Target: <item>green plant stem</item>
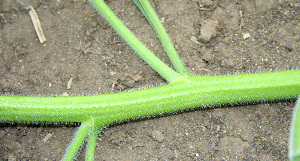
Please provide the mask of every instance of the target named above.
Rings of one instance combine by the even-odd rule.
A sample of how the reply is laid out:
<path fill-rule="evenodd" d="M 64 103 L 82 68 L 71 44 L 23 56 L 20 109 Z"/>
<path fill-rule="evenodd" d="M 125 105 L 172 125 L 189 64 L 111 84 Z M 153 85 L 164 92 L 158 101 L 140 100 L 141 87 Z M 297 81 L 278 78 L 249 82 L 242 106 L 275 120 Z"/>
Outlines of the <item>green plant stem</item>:
<path fill-rule="evenodd" d="M 146 47 L 142 44 L 126 26 L 121 22 L 105 3 L 103 0 L 91 0 L 91 1 L 101 14 L 107 21 L 116 31 L 129 45 L 134 51 L 158 73 L 169 82 L 172 83 L 176 82 L 178 79 L 182 79 L 183 77 L 179 74 L 169 67 L 158 58 Z"/>
<path fill-rule="evenodd" d="M 292 121 L 290 133 L 289 150 L 289 159 L 292 161 L 299 161 L 300 159 L 300 97 L 299 95 L 297 103 L 294 110 L 294 115 L 292 119 Z"/>
<path fill-rule="evenodd" d="M 67 152 L 64 158 L 62 159 L 65 161 L 70 161 L 74 159 L 77 153 L 77 152 L 84 141 L 84 140 L 92 128 L 94 126 L 91 123 L 83 122 L 78 130 L 75 135 L 74 139 L 73 139 L 71 144 L 67 151 Z"/>
<path fill-rule="evenodd" d="M 96 144 L 98 136 L 98 133 L 99 129 L 94 127 L 90 132 L 88 140 L 88 142 L 86 150 L 86 154 L 85 161 L 92 161 L 94 160 L 94 156 L 95 152 Z"/>
<path fill-rule="evenodd" d="M 176 71 L 181 74 L 185 74 L 183 75 L 189 74 L 188 70 L 186 69 L 181 60 L 177 52 L 174 47 L 174 46 L 167 33 L 161 22 L 158 17 L 154 10 L 151 6 L 148 0 L 133 0 L 140 10 L 144 15 L 156 33 L 159 39 L 163 46 L 163 47 Z"/>
<path fill-rule="evenodd" d="M 296 98 L 300 93 L 300 70 L 290 70 L 288 71 L 283 71 L 264 73 L 258 73 L 234 75 L 206 76 L 195 76 L 191 75 L 187 76 L 185 80 L 177 82 L 173 84 L 152 88 L 127 92 L 97 95 L 85 96 L 53 97 L 11 96 L 0 96 L 0 120 L 5 121 L 40 121 L 63 122 L 85 122 L 93 118 L 96 126 L 101 126 L 118 121 L 128 119 L 168 112 L 203 106 L 240 102 L 247 102 L 265 100 L 271 100 L 291 98 Z"/>
<path fill-rule="evenodd" d="M 294 70 L 265 73 L 258 73 L 234 75 L 208 76 L 196 76 L 187 74 L 179 64 L 177 67 L 176 57 L 172 48 L 167 46 L 172 45 L 170 40 L 164 38 L 166 33 L 161 27 L 157 27 L 158 19 L 149 3 L 145 1 L 135 1 L 147 18 L 162 42 L 167 53 L 171 53 L 170 58 L 175 67 L 181 74 L 177 73 L 161 61 L 136 38 L 105 4 L 103 0 L 91 0 L 102 15 L 127 43 L 132 47 L 134 51 L 171 84 L 159 87 L 127 92 L 98 95 L 84 96 L 54 97 L 11 96 L 0 96 L 0 121 L 32 121 L 69 122 L 80 122 L 82 123 L 73 140 L 64 159 L 72 161 L 87 135 L 89 134 L 89 139 L 87 147 L 86 160 L 93 160 L 97 137 L 97 131 L 105 125 L 118 121 L 163 113 L 172 112 L 197 107 L 240 102 L 246 102 L 283 99 L 292 98 L 297 98 L 300 94 L 300 70 Z"/>

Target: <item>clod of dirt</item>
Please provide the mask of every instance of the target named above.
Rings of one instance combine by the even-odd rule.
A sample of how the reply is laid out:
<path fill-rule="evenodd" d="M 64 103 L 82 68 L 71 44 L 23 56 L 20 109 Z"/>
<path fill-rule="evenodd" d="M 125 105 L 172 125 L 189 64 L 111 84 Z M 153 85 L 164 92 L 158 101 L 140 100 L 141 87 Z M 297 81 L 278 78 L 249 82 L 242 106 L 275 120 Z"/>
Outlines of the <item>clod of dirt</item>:
<path fill-rule="evenodd" d="M 233 154 L 230 156 L 225 156 L 228 157 L 224 160 L 232 160 L 236 159 L 238 160 L 242 158 L 243 151 L 249 147 L 251 145 L 247 142 L 245 142 L 240 139 L 241 138 L 236 138 L 225 136 L 225 137 L 220 139 L 220 147 L 222 147 L 222 150 L 230 154 Z"/>
<path fill-rule="evenodd" d="M 233 67 L 234 65 L 234 61 L 231 59 L 223 59 L 221 62 L 221 66 L 229 67 Z"/>
<path fill-rule="evenodd" d="M 7 12 L 12 9 L 17 10 L 21 10 L 26 8 L 26 7 L 30 5 L 34 8 L 36 8 L 38 6 L 39 2 L 35 0 L 2 0 L 4 1 L 0 2 L 1 6 L 0 4 L 0 12 Z"/>
<path fill-rule="evenodd" d="M 216 37 L 216 28 L 218 24 L 218 21 L 209 19 L 210 20 L 208 20 L 201 26 L 200 31 L 201 32 L 199 38 L 204 41 L 206 42 L 210 41 L 210 39 L 214 37 L 215 35 Z"/>
<path fill-rule="evenodd" d="M 204 6 L 210 6 L 214 5 L 214 2 L 211 0 L 200 0 L 199 3 L 200 4 Z"/>
<path fill-rule="evenodd" d="M 150 135 L 151 136 L 153 140 L 160 142 L 160 143 L 163 142 L 164 138 L 164 137 L 161 131 L 155 130 L 153 130 Z"/>
<path fill-rule="evenodd" d="M 114 133 L 110 134 L 110 135 L 107 140 L 112 143 L 118 145 L 119 145 L 122 141 L 123 143 L 126 138 L 126 134 L 124 133 L 116 134 L 118 133 Z"/>
<path fill-rule="evenodd" d="M 220 8 L 216 9 L 211 17 L 211 19 L 214 19 L 218 21 L 218 27 L 222 28 L 226 28 L 226 30 L 233 31 L 238 31 L 240 28 L 240 21 L 241 19 L 239 10 L 233 5 L 231 4 L 226 7 L 226 9 L 222 9 Z"/>
<path fill-rule="evenodd" d="M 283 0 L 267 0 L 269 1 L 261 0 L 255 0 L 255 5 L 258 11 L 261 12 L 266 11 L 276 5 L 283 2 Z"/>
<path fill-rule="evenodd" d="M 12 152 L 21 148 L 22 147 L 20 143 L 16 141 L 14 141 L 8 146 L 6 147 Z"/>
<path fill-rule="evenodd" d="M 0 130 L 0 139 L 5 136 L 6 132 L 4 130 Z"/>
<path fill-rule="evenodd" d="M 135 80 L 130 80 L 126 82 L 123 84 L 129 88 L 133 88 L 135 83 Z"/>
<path fill-rule="evenodd" d="M 15 155 L 11 154 L 10 156 L 9 154 L 8 160 L 11 161 L 16 161 L 17 159 L 17 157 Z"/>
<path fill-rule="evenodd" d="M 206 50 L 202 57 L 203 60 L 207 62 L 209 62 L 213 60 L 212 51 L 213 50 Z"/>
<path fill-rule="evenodd" d="M 143 77 L 139 74 L 133 74 L 131 77 L 133 80 L 138 81 Z"/>

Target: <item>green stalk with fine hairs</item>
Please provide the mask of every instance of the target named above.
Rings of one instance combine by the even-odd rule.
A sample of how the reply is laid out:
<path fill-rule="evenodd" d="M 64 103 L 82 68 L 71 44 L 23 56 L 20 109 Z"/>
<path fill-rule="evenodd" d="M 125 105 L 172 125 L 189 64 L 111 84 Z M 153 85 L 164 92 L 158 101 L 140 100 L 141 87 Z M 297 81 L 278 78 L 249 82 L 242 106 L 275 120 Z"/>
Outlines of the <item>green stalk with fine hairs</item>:
<path fill-rule="evenodd" d="M 287 71 L 282 71 L 263 73 L 242 74 L 236 75 L 204 76 L 187 75 L 184 80 L 168 85 L 147 89 L 118 93 L 84 96 L 54 97 L 13 96 L 0 96 L 0 119 L 3 121 L 41 121 L 64 122 L 86 122 L 90 120 L 94 120 L 94 125 L 98 127 L 118 121 L 145 116 L 197 107 L 238 102 L 247 102 L 265 100 L 273 100 L 289 98 L 296 98 L 300 93 L 300 70 L 289 70 Z"/>
<path fill-rule="evenodd" d="M 172 83 L 183 77 L 181 75 L 173 70 L 164 63 L 157 57 L 144 45 L 137 39 L 134 35 L 117 17 L 104 2 L 103 0 L 91 0 L 91 1 L 98 10 L 100 13 L 106 20 L 116 31 L 141 58 L 146 62 L 157 72 L 170 83 Z"/>
<path fill-rule="evenodd" d="M 67 152 L 63 159 L 64 160 L 73 160 L 75 157 L 77 153 L 77 152 L 84 141 L 86 137 L 92 128 L 94 126 L 88 123 L 83 122 L 78 130 L 75 135 L 74 139 L 73 139 L 71 144 L 67 150 Z"/>
<path fill-rule="evenodd" d="M 189 74 L 188 70 L 186 69 L 181 60 L 177 52 L 174 47 L 174 46 L 167 33 L 160 20 L 156 14 L 154 10 L 150 4 L 147 0 L 133 0 L 140 10 L 144 15 L 156 33 L 159 39 L 162 44 L 164 49 L 168 56 L 171 61 L 172 64 L 176 70 L 179 74 Z"/>
<path fill-rule="evenodd" d="M 94 160 L 94 156 L 95 152 L 96 144 L 98 136 L 98 133 L 100 129 L 95 127 L 90 131 L 90 133 L 88 138 L 88 142 L 86 150 L 86 155 L 85 159 L 86 161 L 90 161 Z"/>
<path fill-rule="evenodd" d="M 292 119 L 291 129 L 290 132 L 289 149 L 289 159 L 292 161 L 299 161 L 300 159 L 300 97 L 299 95 L 297 103 L 294 110 L 294 115 Z"/>
<path fill-rule="evenodd" d="M 73 160 L 78 150 L 87 137 L 88 141 L 86 152 L 86 160 L 94 160 L 95 150 L 98 132 L 105 125 L 119 121 L 164 113 L 170 113 L 191 108 L 197 107 L 226 104 L 230 103 L 275 100 L 297 98 L 300 94 L 300 69 L 293 70 L 259 73 L 232 75 L 208 76 L 200 76 L 188 74 L 185 68 L 180 65 L 178 61 L 179 57 L 171 50 L 166 52 L 170 55 L 174 55 L 169 57 L 177 72 L 170 68 L 160 60 L 137 39 L 115 15 L 107 6 L 103 0 L 90 0 L 100 12 L 100 13 L 132 48 L 143 59 L 156 71 L 171 84 L 163 86 L 140 90 L 117 93 L 86 96 L 52 97 L 16 96 L 0 96 L 0 121 L 26 121 L 69 122 L 80 122 L 81 125 L 67 151 L 64 160 Z M 147 1 L 141 0 L 135 2 L 140 9 L 145 15 L 159 37 L 164 47 L 172 45 L 169 38 L 165 38 L 166 34 L 160 22 L 157 21 L 158 18 Z"/>

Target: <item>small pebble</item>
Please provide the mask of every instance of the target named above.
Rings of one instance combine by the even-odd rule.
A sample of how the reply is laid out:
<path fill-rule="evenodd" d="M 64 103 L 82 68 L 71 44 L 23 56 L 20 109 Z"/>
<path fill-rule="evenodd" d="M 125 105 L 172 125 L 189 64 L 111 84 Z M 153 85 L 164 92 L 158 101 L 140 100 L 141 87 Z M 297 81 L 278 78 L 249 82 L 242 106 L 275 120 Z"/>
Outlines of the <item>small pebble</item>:
<path fill-rule="evenodd" d="M 251 36 L 250 33 L 243 33 L 243 40 L 245 40 Z"/>
<path fill-rule="evenodd" d="M 63 94 L 61 95 L 65 96 L 69 96 L 68 92 L 63 92 Z"/>
<path fill-rule="evenodd" d="M 151 135 L 152 139 L 157 141 L 161 143 L 162 141 L 163 143 L 164 138 L 163 134 L 161 134 L 163 133 L 157 130 L 153 130 L 151 133 Z"/>
<path fill-rule="evenodd" d="M 217 27 L 219 22 L 215 20 L 208 20 L 205 22 L 206 23 L 202 25 L 200 29 L 201 33 L 199 38 L 204 41 L 207 42 L 211 40 L 211 38 L 215 37 L 217 32 L 216 30 L 216 26 Z"/>

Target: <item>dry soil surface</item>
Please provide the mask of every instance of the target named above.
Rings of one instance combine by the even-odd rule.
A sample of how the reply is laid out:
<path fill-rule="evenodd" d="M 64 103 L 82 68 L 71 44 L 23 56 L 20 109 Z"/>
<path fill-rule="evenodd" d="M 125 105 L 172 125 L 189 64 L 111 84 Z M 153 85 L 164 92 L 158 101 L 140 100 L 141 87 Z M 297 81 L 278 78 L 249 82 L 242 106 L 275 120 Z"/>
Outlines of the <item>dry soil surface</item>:
<path fill-rule="evenodd" d="M 117 92 L 166 84 L 166 82 L 133 52 L 101 17 L 89 2 L 81 0 L 51 1 L 36 0 L 1 0 L 0 5 L 0 95 L 27 95 L 48 96 L 68 94 L 73 95 L 86 95 Z M 211 75 L 275 71 L 300 68 L 300 2 L 296 0 L 285 1 L 273 0 L 266 2 L 258 0 L 231 0 L 150 0 L 160 17 L 183 61 L 189 71 L 196 74 Z M 262 103 L 229 107 L 200 109 L 189 112 L 120 124 L 108 128 L 99 133 L 95 156 L 95 160 L 256 160 L 287 160 L 289 127 L 291 116 L 295 102 L 291 101 Z M 0 123 L 0 160 L 60 160 L 61 159 L 78 126 L 49 126 L 31 125 L 19 126 Z M 133 2 L 129 0 L 107 0 L 107 4 L 144 44 L 166 63 L 170 63 L 152 29 Z M 26 7 L 30 4 L 34 7 L 39 17 L 47 42 L 40 44 Z M 84 147 L 76 158 L 80 160 L 84 160 Z M 67 83 L 72 78 L 71 88 L 67 90 Z M 47 140 L 42 140 L 47 136 L 53 135 Z M 160 138 L 155 140 L 154 136 Z"/>

